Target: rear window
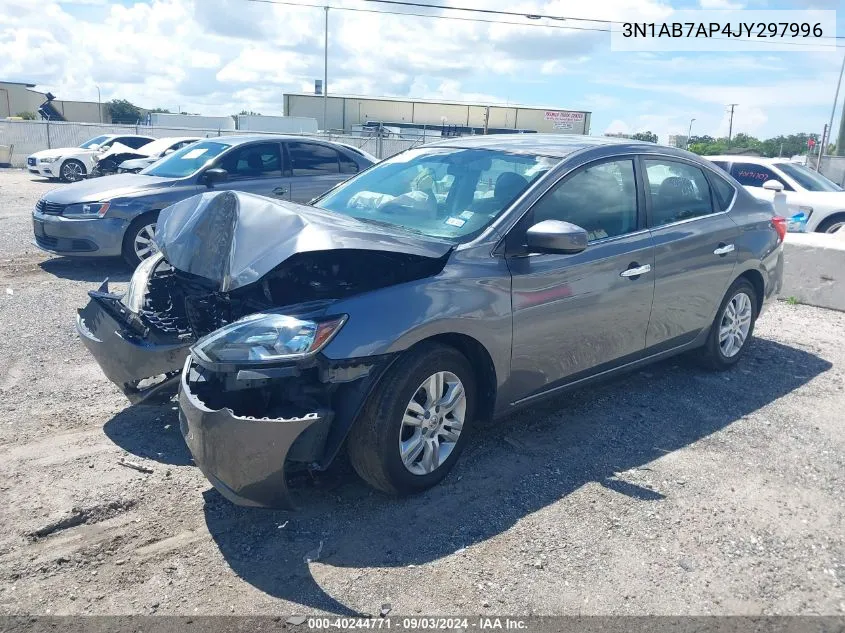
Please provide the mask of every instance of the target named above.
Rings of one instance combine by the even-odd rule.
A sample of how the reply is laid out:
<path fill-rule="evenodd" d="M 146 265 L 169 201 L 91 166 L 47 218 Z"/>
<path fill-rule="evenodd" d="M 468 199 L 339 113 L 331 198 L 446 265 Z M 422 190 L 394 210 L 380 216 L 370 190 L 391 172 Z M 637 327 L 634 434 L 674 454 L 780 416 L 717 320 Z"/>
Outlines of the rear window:
<path fill-rule="evenodd" d="M 716 195 L 716 199 L 719 209 L 723 211 L 727 210 L 730 206 L 736 193 L 735 187 L 728 182 L 728 181 L 714 173 L 709 174 Z"/>

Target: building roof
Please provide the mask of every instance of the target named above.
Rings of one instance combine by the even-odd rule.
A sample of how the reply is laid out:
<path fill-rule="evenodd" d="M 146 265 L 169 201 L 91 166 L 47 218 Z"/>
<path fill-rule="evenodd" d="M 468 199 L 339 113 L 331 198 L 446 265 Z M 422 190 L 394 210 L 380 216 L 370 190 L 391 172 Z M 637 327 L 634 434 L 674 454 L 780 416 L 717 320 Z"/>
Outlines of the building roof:
<path fill-rule="evenodd" d="M 437 146 L 442 147 L 487 149 L 494 150 L 536 154 L 557 157 L 562 157 L 585 148 L 612 145 L 639 146 L 656 147 L 653 143 L 620 138 L 562 134 L 531 134 L 503 134 L 456 137 L 427 144 L 425 147 Z"/>
<path fill-rule="evenodd" d="M 36 86 L 36 84 L 34 83 L 24 82 L 10 81 L 0 80 L 0 84 L 14 85 L 18 85 L 27 87 L 28 88 L 32 88 Z"/>
<path fill-rule="evenodd" d="M 387 96 L 375 96 L 344 94 L 328 94 L 328 98 L 349 99 L 357 99 L 373 101 L 378 101 L 416 103 L 422 103 L 440 105 L 476 106 L 487 107 L 514 108 L 536 110 L 544 110 L 580 112 L 590 115 L 591 111 L 563 108 L 556 106 L 548 106 L 528 105 L 510 102 L 506 103 L 499 102 L 489 103 L 473 101 L 445 100 Z M 323 95 L 304 92 L 297 93 L 285 93 L 285 96 L 311 97 L 322 98 Z"/>

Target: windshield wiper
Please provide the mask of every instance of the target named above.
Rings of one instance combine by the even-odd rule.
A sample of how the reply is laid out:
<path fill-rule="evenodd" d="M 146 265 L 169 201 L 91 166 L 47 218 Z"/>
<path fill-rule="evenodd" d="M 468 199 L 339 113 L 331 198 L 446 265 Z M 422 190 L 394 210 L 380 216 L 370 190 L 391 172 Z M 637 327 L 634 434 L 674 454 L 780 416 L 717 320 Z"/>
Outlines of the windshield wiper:
<path fill-rule="evenodd" d="M 374 219 L 356 216 L 352 216 L 357 219 L 367 223 L 371 223 L 390 229 L 398 229 L 415 234 L 430 237 L 430 235 L 420 230 L 402 225 Z"/>

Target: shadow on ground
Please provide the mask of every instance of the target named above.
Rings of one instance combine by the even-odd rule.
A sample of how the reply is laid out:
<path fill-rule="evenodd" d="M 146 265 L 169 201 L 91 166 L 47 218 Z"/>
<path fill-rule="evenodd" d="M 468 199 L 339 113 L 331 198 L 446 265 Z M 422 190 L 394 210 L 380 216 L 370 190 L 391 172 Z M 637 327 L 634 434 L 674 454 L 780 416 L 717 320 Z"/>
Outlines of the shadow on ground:
<path fill-rule="evenodd" d="M 684 357 L 672 359 L 607 383 L 578 391 L 523 411 L 475 434 L 452 474 L 441 485 L 419 496 L 397 500 L 372 492 L 343 461 L 317 479 L 291 483 L 301 509 L 297 512 L 258 510 L 233 506 L 212 489 L 205 492 L 205 519 L 210 532 L 231 568 L 244 580 L 267 594 L 312 608 L 349 616 L 359 612 L 327 594 L 312 576 L 306 558 L 317 555 L 323 564 L 339 567 L 374 568 L 425 564 L 505 532 L 522 518 L 558 500 L 591 481 L 644 503 L 659 503 L 664 497 L 661 493 L 620 480 L 615 474 L 639 467 L 720 430 L 797 389 L 832 366 L 811 353 L 758 338 L 737 367 L 725 373 L 703 371 Z M 167 455 L 184 456 L 175 446 L 181 437 L 162 439 L 149 419 L 132 407 L 105 425 L 108 436 L 132 453 L 145 456 L 164 450 Z"/>
<path fill-rule="evenodd" d="M 155 406 L 140 405 L 127 407 L 119 412 L 104 425 L 103 429 L 108 438 L 121 448 L 136 456 L 166 464 L 178 466 L 192 464 L 192 458 L 179 429 L 178 415 L 175 402 L 167 405 Z"/>
<path fill-rule="evenodd" d="M 121 258 L 81 258 L 55 257 L 39 263 L 40 268 L 47 273 L 61 278 L 78 281 L 87 281 L 99 284 L 107 278 L 114 282 L 128 282 L 133 272 Z"/>

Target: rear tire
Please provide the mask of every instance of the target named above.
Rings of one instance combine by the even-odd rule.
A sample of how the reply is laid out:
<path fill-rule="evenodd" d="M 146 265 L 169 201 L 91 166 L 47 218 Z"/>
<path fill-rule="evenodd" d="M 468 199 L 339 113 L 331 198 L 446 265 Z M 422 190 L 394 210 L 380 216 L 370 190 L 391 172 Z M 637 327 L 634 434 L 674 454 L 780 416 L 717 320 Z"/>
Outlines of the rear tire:
<path fill-rule="evenodd" d="M 713 323 L 705 345 L 700 352 L 700 358 L 706 367 L 720 371 L 726 370 L 734 366 L 740 359 L 744 353 L 752 336 L 758 312 L 758 302 L 756 290 L 746 278 L 739 278 L 729 288 L 720 306 Z"/>
<path fill-rule="evenodd" d="M 816 230 L 817 232 L 826 233 L 833 233 L 845 225 L 845 213 L 838 213 L 827 218 L 819 224 Z"/>
<path fill-rule="evenodd" d="M 60 171 L 60 181 L 68 183 L 82 181 L 85 178 L 87 171 L 83 163 L 74 159 L 70 159 L 61 164 Z"/>
<path fill-rule="evenodd" d="M 454 348 L 437 344 L 424 344 L 399 359 L 382 378 L 350 432 L 347 451 L 354 469 L 372 487 L 392 495 L 407 495 L 423 491 L 439 483 L 450 471 L 463 449 L 470 434 L 476 408 L 476 381 L 470 365 L 466 358 Z M 430 399 L 429 393 L 441 395 Z"/>
<path fill-rule="evenodd" d="M 122 249 L 122 257 L 133 270 L 144 259 L 157 252 L 157 247 L 150 241 L 155 234 L 158 212 L 146 213 L 132 221 L 124 235 Z"/>

